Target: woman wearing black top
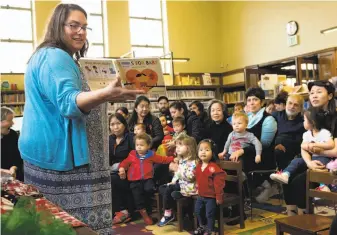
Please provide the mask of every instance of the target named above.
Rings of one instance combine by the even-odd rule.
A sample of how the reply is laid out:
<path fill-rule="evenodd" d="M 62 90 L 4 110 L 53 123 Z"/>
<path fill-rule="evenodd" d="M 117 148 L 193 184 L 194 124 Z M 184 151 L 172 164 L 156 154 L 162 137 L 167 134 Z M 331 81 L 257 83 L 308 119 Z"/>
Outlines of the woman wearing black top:
<path fill-rule="evenodd" d="M 134 111 L 133 111 L 131 116 L 128 121 L 129 130 L 133 133 L 134 127 L 137 123 L 142 123 L 145 125 L 147 134 L 151 135 L 152 139 L 152 149 L 157 149 L 158 147 L 161 143 L 164 137 L 164 133 L 159 118 L 151 114 L 150 109 L 150 100 L 145 96 L 140 96 L 136 99 L 135 104 Z"/>
<path fill-rule="evenodd" d="M 182 101 L 176 101 L 171 104 L 170 105 L 170 112 L 173 119 L 176 117 L 181 116 L 185 118 L 186 128 L 185 128 L 188 135 L 194 138 L 198 144 L 203 138 L 204 136 L 204 129 L 203 125 L 201 121 L 198 117 L 195 112 L 188 112 L 188 110 L 186 104 Z"/>
<path fill-rule="evenodd" d="M 223 149 L 227 140 L 229 134 L 233 131 L 232 126 L 228 123 L 226 119 L 227 117 L 225 104 L 219 100 L 213 100 L 210 104 L 208 110 L 208 115 L 210 119 L 206 125 L 206 138 L 212 139 L 216 144 L 219 152 L 221 152 Z"/>
<path fill-rule="evenodd" d="M 127 122 L 121 114 L 117 113 L 115 115 L 111 115 L 109 119 L 109 123 L 111 135 L 109 137 L 109 157 L 111 169 L 111 182 L 113 207 L 113 211 L 115 211 L 115 216 L 113 222 L 114 224 L 127 222 L 131 220 L 132 205 L 133 201 L 132 195 L 129 187 L 129 183 L 127 179 L 120 179 L 118 172 L 118 166 L 120 162 L 127 158 L 130 151 L 134 149 L 134 145 L 133 134 L 128 131 Z"/>

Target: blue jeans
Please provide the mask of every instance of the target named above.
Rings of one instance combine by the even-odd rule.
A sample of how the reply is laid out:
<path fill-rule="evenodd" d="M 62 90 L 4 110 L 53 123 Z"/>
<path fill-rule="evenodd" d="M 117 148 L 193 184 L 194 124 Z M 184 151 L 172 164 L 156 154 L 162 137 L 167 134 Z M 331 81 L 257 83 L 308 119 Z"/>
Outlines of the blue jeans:
<path fill-rule="evenodd" d="M 287 172 L 291 175 L 290 176 L 296 173 L 297 172 L 302 172 L 306 170 L 307 168 L 307 166 L 303 158 L 296 158 L 291 161 L 291 162 L 283 171 L 283 172 Z M 323 156 L 314 156 L 313 155 L 312 160 L 316 160 L 320 161 L 323 165 L 325 165 L 331 161 L 331 158 Z"/>
<path fill-rule="evenodd" d="M 207 227 L 210 232 L 213 231 L 214 231 L 214 226 L 216 211 L 216 199 L 214 198 L 209 198 L 198 196 L 195 206 L 195 213 L 198 219 L 199 225 L 204 227 L 205 215 L 206 214 L 207 223 Z M 202 213 L 204 211 L 207 213 Z"/>

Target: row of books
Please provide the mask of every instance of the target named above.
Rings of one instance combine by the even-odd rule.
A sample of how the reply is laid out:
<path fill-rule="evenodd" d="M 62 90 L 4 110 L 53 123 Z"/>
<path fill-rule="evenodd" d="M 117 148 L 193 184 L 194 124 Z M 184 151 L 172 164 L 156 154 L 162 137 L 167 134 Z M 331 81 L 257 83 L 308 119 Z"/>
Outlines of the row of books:
<path fill-rule="evenodd" d="M 200 99 L 204 98 L 207 99 L 214 98 L 215 96 L 215 91 L 201 90 L 186 90 L 188 91 L 182 90 L 169 90 L 171 91 L 167 91 L 168 98 L 173 100 L 176 99 L 191 99 L 191 100 L 196 99 Z"/>
<path fill-rule="evenodd" d="M 128 103 L 114 103 L 113 105 L 109 104 L 108 107 L 108 113 L 110 114 L 115 113 L 118 108 L 121 107 L 126 107 L 129 111 L 130 114 L 134 109 L 134 102 L 130 102 Z M 151 112 L 158 112 L 157 102 L 151 102 L 150 104 L 150 108 Z"/>
<path fill-rule="evenodd" d="M 20 103 L 25 102 L 25 95 L 23 94 L 1 94 L 1 103 Z"/>
<path fill-rule="evenodd" d="M 245 91 L 236 91 L 234 92 L 225 93 L 224 92 L 223 97 L 224 102 L 228 104 L 229 103 L 233 103 L 244 102 L 245 98 Z"/>

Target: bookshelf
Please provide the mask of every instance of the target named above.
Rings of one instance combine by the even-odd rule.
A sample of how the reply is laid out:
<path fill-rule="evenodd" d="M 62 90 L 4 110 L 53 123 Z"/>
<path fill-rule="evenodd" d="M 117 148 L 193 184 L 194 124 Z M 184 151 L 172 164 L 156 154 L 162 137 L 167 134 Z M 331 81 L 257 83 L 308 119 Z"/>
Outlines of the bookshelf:
<path fill-rule="evenodd" d="M 6 106 L 12 109 L 13 109 L 14 113 L 15 113 L 15 117 L 18 117 L 23 116 L 24 110 L 25 98 L 25 94 L 24 90 L 2 90 L 1 93 L 1 106 Z"/>

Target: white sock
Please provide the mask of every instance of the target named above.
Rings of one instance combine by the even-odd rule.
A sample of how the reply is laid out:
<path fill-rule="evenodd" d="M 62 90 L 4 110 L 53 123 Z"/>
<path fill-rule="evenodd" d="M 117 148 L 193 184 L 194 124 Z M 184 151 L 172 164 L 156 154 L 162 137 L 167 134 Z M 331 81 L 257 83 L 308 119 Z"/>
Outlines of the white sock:
<path fill-rule="evenodd" d="M 172 215 L 172 211 L 170 208 L 169 210 L 165 210 L 164 215 L 166 217 L 171 217 Z"/>
<path fill-rule="evenodd" d="M 122 210 L 121 212 L 126 215 L 128 215 L 128 213 L 129 215 L 128 210 Z"/>

